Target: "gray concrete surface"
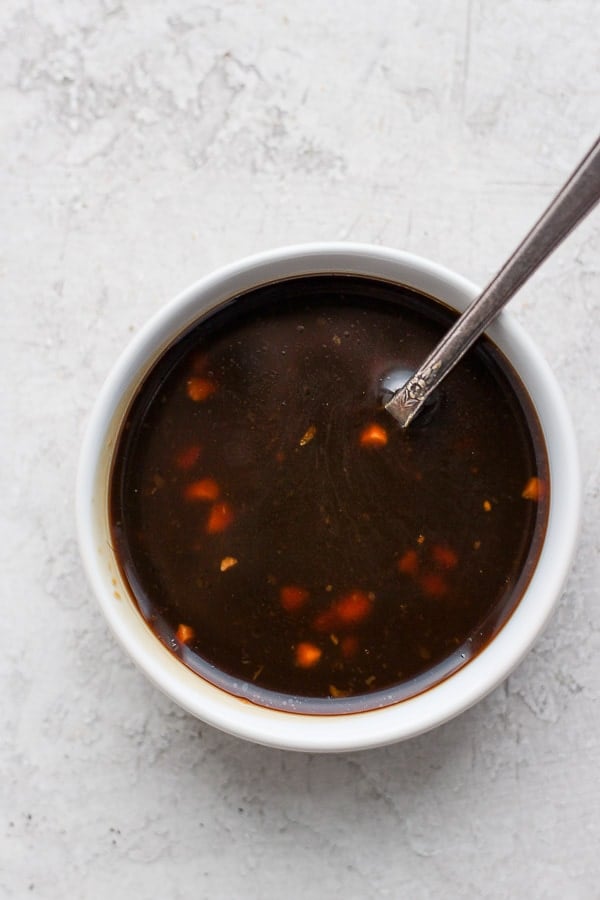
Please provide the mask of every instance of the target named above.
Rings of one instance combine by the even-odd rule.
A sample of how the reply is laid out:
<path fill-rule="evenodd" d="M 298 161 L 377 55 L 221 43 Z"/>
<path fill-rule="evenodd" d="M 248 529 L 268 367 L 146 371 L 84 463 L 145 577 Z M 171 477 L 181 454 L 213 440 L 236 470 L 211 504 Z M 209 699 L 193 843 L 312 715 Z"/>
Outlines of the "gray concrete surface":
<path fill-rule="evenodd" d="M 43 3 L 3 0 L 0 10 L 0 276 L 2 312 L 1 514 L 0 896 L 8 898 L 313 898 L 560 898 L 586 900 L 600 897 L 600 834 L 599 379 L 600 216 L 586 221 L 514 302 L 514 313 L 537 340 L 570 395 L 581 450 L 586 502 L 580 547 L 562 602 L 548 630 L 513 677 L 478 706 L 439 730 L 407 743 L 347 756 L 307 756 L 262 749 L 220 734 L 185 715 L 152 688 L 117 648 L 83 578 L 76 545 L 73 510 L 74 477 L 80 439 L 99 385 L 133 332 L 174 293 L 216 266 L 262 248 L 308 240 L 347 239 L 386 244 L 427 255 L 482 283 L 517 241 L 597 134 L 600 14 L 596 0 L 421 0 L 225 2 L 85 0 Z"/>

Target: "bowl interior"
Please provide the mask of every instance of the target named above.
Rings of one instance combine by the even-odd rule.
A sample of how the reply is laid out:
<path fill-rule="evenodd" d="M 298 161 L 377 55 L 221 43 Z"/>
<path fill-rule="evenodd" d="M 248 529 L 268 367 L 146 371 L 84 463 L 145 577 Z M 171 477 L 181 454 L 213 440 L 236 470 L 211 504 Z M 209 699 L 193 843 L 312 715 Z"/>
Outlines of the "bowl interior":
<path fill-rule="evenodd" d="M 387 279 L 435 297 L 461 312 L 478 293 L 474 285 L 430 262 L 391 250 L 354 245 L 329 244 L 289 248 L 259 255 L 228 267 L 200 281 L 163 308 L 133 340 L 107 379 L 92 414 L 82 449 L 77 488 L 77 510 L 81 552 L 90 581 L 113 630 L 129 654 L 155 684 L 191 713 L 226 731 L 271 746 L 320 751 L 358 749 L 403 739 L 434 727 L 470 706 L 503 680 L 525 654 L 545 624 L 561 592 L 575 545 L 579 515 L 580 490 L 576 447 L 565 403 L 552 373 L 529 338 L 510 317 L 504 313 L 487 332 L 518 373 L 537 411 L 547 445 L 552 489 L 546 538 L 534 573 L 517 609 L 491 643 L 462 669 L 426 692 L 388 707 L 340 716 L 313 716 L 269 709 L 232 696 L 205 681 L 178 661 L 154 636 L 135 607 L 112 551 L 108 515 L 108 487 L 115 444 L 124 416 L 142 379 L 168 346 L 199 318 L 252 287 L 293 276 L 326 273 L 347 273 Z"/>

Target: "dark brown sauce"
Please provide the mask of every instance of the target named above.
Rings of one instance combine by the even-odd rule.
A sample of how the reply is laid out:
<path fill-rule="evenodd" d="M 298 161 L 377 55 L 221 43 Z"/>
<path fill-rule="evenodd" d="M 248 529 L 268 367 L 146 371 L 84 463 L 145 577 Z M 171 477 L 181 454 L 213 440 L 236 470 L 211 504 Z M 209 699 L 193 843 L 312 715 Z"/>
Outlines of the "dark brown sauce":
<path fill-rule="evenodd" d="M 486 339 L 446 378 L 436 410 L 403 432 L 382 408 L 383 384 L 391 370 L 416 368 L 456 317 L 449 309 L 413 291 L 373 279 L 331 275 L 293 279 L 254 290 L 208 316 L 168 350 L 150 372 L 133 403 L 120 434 L 111 483 L 110 516 L 116 552 L 139 611 L 160 639 L 191 669 L 230 692 L 266 706 L 305 712 L 345 712 L 381 706 L 423 692 L 476 656 L 511 614 L 537 561 L 547 517 L 548 469 L 542 433 L 526 392 L 500 352 Z"/>

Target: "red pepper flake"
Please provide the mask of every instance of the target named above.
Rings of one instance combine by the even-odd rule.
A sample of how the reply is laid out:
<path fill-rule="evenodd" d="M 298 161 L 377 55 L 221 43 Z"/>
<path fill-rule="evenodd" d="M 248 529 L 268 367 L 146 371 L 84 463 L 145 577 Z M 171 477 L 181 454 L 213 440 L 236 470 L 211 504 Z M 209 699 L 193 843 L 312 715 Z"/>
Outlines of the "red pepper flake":
<path fill-rule="evenodd" d="M 373 593 L 366 593 L 358 589 L 336 600 L 329 608 L 319 613 L 313 621 L 313 627 L 319 632 L 331 632 L 337 629 L 351 627 L 360 623 L 366 619 L 371 612 L 375 597 Z"/>
<path fill-rule="evenodd" d="M 206 527 L 207 534 L 215 534 L 223 532 L 229 527 L 233 520 L 233 512 L 230 506 L 224 502 L 219 502 L 212 505 Z"/>
<path fill-rule="evenodd" d="M 302 642 L 297 645 L 295 653 L 295 662 L 298 667 L 303 668 L 312 668 L 318 663 L 322 655 L 321 649 L 314 644 L 309 642 Z"/>
<path fill-rule="evenodd" d="M 187 471 L 194 467 L 201 454 L 201 447 L 198 443 L 184 448 L 177 454 L 175 461 L 177 468 L 183 471 Z"/>
<path fill-rule="evenodd" d="M 433 572 L 422 574 L 419 580 L 419 584 L 423 592 L 428 596 L 438 598 L 443 596 L 448 592 L 448 587 L 443 577 L 440 574 Z"/>
<path fill-rule="evenodd" d="M 186 391 L 189 398 L 195 402 L 203 402 L 216 391 L 216 385 L 211 379 L 195 376 L 188 379 L 186 385 Z"/>
<path fill-rule="evenodd" d="M 182 623 L 178 627 L 175 634 L 176 639 L 181 643 L 187 643 L 192 640 L 195 636 L 194 629 L 190 626 Z"/>
<path fill-rule="evenodd" d="M 360 436 L 360 446 L 368 448 L 379 448 L 385 446 L 388 441 L 388 436 L 386 430 L 380 425 L 376 423 L 372 423 L 363 429 Z"/>
<path fill-rule="evenodd" d="M 546 485 L 544 481 L 538 477 L 534 476 L 528 480 L 521 494 L 522 498 L 536 502 L 544 498 L 546 493 Z"/>
<path fill-rule="evenodd" d="M 329 608 L 318 613 L 313 620 L 313 627 L 316 631 L 323 632 L 332 632 L 338 624 L 338 622 L 333 608 Z"/>
<path fill-rule="evenodd" d="M 486 500 L 483 501 L 483 507 L 484 511 L 489 512 L 492 510 L 492 505 L 490 501 L 486 499 Z"/>
<path fill-rule="evenodd" d="M 371 612 L 374 597 L 368 595 L 364 592 L 356 590 L 341 598 L 334 605 L 335 616 L 340 623 L 346 625 L 352 625 L 357 624 L 365 620 Z"/>
<path fill-rule="evenodd" d="M 218 498 L 220 491 L 218 483 L 213 478 L 205 478 L 203 479 L 189 483 L 184 490 L 184 496 L 186 500 L 192 501 L 213 502 Z"/>
<path fill-rule="evenodd" d="M 297 585 L 287 585 L 280 588 L 280 601 L 283 608 L 289 612 L 294 612 L 303 607 L 309 598 L 309 591 Z"/>
<path fill-rule="evenodd" d="M 400 557 L 397 563 L 399 573 L 413 576 L 417 573 L 419 566 L 419 561 L 417 552 L 413 549 L 409 549 Z"/>
<path fill-rule="evenodd" d="M 346 659 L 352 659 L 358 653 L 359 647 L 359 641 L 357 637 L 353 635 L 347 635 L 341 640 L 340 648 L 342 656 Z"/>
<path fill-rule="evenodd" d="M 447 545 L 441 544 L 436 544 L 431 549 L 431 554 L 435 563 L 441 567 L 447 569 L 455 569 L 458 563 L 458 557 L 454 550 Z"/>

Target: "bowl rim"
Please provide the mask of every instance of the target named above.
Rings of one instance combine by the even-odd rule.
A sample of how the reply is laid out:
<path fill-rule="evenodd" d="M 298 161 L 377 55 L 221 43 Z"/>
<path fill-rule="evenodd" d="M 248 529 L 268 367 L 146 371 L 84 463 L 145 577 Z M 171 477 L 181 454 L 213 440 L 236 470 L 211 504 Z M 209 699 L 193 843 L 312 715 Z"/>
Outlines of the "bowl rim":
<path fill-rule="evenodd" d="M 519 664 L 545 626 L 560 597 L 576 545 L 581 511 L 581 484 L 577 446 L 567 405 L 552 371 L 531 338 L 506 310 L 486 331 L 514 366 L 535 405 L 547 445 L 552 489 L 546 535 L 538 563 L 517 608 L 490 643 L 464 667 L 420 695 L 380 709 L 330 716 L 269 709 L 230 695 L 207 682 L 176 659 L 151 632 L 129 597 L 107 539 L 107 468 L 122 418 L 137 384 L 165 349 L 197 318 L 243 291 L 272 280 L 299 275 L 340 272 L 386 278 L 432 295 L 462 311 L 479 292 L 473 283 L 439 264 L 411 253 L 374 245 L 345 242 L 323 242 L 282 247 L 254 254 L 222 267 L 193 283 L 154 313 L 119 356 L 102 387 L 90 414 L 81 447 L 76 484 L 76 519 L 80 552 L 87 578 L 113 632 L 131 658 L 155 685 L 190 713 L 225 732 L 272 747 L 319 752 L 357 750 L 391 743 L 421 734 L 458 715 L 493 690 Z"/>

